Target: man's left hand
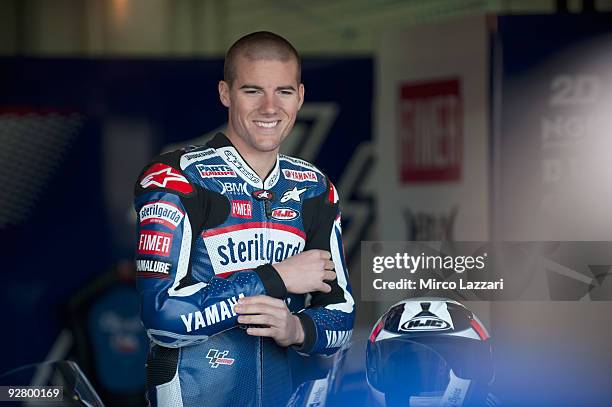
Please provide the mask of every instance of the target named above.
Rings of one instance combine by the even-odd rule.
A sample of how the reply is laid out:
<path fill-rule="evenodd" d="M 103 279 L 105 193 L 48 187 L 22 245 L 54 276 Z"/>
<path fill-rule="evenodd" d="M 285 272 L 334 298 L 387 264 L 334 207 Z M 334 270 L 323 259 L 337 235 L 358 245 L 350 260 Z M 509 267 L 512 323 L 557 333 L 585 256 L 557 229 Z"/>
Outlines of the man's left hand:
<path fill-rule="evenodd" d="M 292 314 L 287 307 L 284 301 L 272 297 L 260 295 L 261 296 L 245 297 L 240 299 L 234 309 L 239 314 L 238 318 L 238 322 L 242 324 L 255 325 L 259 325 L 262 327 L 251 327 L 247 328 L 247 334 L 254 336 L 270 337 L 274 339 L 278 345 L 285 347 L 303 343 L 304 337 L 303 329 L 299 318 Z"/>

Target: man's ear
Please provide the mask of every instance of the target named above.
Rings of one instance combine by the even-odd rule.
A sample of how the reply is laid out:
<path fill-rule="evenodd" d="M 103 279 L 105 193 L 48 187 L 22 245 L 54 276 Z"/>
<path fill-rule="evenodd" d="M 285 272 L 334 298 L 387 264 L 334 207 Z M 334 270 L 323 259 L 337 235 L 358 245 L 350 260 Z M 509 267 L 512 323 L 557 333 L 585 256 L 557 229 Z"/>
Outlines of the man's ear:
<path fill-rule="evenodd" d="M 222 80 L 218 82 L 218 87 L 219 97 L 221 102 L 224 106 L 229 108 L 230 104 L 230 90 L 229 85 L 228 83 Z"/>
<path fill-rule="evenodd" d="M 298 95 L 299 99 L 298 110 L 300 109 L 304 101 L 304 97 L 305 89 L 303 84 L 301 83 L 300 82 L 298 89 Z"/>

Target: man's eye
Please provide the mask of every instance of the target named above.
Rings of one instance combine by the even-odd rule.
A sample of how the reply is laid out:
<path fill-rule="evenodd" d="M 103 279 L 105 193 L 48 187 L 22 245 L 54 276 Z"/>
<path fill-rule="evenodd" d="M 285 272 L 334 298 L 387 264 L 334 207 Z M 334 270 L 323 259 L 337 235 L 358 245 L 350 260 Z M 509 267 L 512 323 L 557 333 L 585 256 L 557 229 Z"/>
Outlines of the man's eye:
<path fill-rule="evenodd" d="M 248 89 L 243 91 L 247 94 L 256 94 L 260 93 L 260 91 L 255 89 Z"/>
<path fill-rule="evenodd" d="M 292 95 L 293 95 L 293 91 L 289 90 L 284 90 L 280 91 L 280 94 L 285 96 Z"/>

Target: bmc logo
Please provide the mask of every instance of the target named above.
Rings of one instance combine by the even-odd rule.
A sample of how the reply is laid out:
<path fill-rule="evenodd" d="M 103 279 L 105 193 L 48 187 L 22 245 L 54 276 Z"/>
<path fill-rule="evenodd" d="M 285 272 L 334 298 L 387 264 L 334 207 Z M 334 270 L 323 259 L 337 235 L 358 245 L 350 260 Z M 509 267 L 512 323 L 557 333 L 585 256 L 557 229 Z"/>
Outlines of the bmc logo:
<path fill-rule="evenodd" d="M 141 231 L 139 238 L 138 249 L 138 254 L 145 254 L 156 255 L 165 257 L 169 256 L 173 238 L 173 234 L 155 231 Z"/>
<path fill-rule="evenodd" d="M 463 136 L 462 138 L 463 124 L 462 99 L 460 90 L 461 86 L 458 78 L 451 79 L 416 83 L 408 83 L 400 86 L 398 141 L 399 177 L 402 184 L 419 183 L 459 182 L 461 178 L 462 166 Z"/>
<path fill-rule="evenodd" d="M 231 203 L 231 214 L 233 217 L 244 218 L 248 218 L 248 219 L 252 218 L 252 204 L 250 201 L 242 200 L 233 200 Z"/>
<path fill-rule="evenodd" d="M 241 183 L 243 184 L 232 182 L 224 182 L 220 185 L 222 185 L 222 189 L 221 193 L 223 194 L 230 193 L 228 194 L 239 195 L 241 194 L 248 195 L 247 184 L 246 182 Z"/>
<path fill-rule="evenodd" d="M 235 171 L 230 167 L 226 165 L 207 165 L 200 164 L 196 165 L 197 170 L 198 168 L 199 173 L 202 178 L 223 177 L 236 177 Z"/>
<path fill-rule="evenodd" d="M 286 179 L 292 180 L 300 182 L 307 181 L 312 181 L 317 182 L 317 174 L 313 171 L 300 171 L 287 169 L 283 169 L 283 174 Z"/>
<path fill-rule="evenodd" d="M 400 327 L 400 331 L 426 331 L 445 330 L 450 328 L 450 324 L 443 320 L 434 316 L 428 316 L 426 317 L 416 317 L 406 322 Z"/>
<path fill-rule="evenodd" d="M 299 214 L 298 212 L 290 208 L 277 208 L 272 211 L 271 217 L 274 219 L 279 220 L 291 220 L 296 218 L 300 215 Z"/>
<path fill-rule="evenodd" d="M 215 349 L 210 349 L 207 354 L 205 358 L 209 359 L 209 363 L 212 368 L 216 368 L 220 365 L 226 365 L 228 366 L 234 363 L 235 359 L 231 358 L 224 357 L 230 352 L 227 350 L 221 352 Z"/>

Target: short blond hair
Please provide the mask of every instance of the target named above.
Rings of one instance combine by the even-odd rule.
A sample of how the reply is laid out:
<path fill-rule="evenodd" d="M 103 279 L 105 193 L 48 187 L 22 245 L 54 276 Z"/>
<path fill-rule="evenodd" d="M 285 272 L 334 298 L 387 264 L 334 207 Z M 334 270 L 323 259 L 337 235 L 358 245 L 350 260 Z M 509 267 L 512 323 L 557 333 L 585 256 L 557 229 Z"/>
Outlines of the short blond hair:
<path fill-rule="evenodd" d="M 225 56 L 224 69 L 224 81 L 231 85 L 236 76 L 235 65 L 236 59 L 241 56 L 251 60 L 276 60 L 286 62 L 291 60 L 295 60 L 297 65 L 297 84 L 301 83 L 301 62 L 300 57 L 297 51 L 288 40 L 276 34 L 266 31 L 260 31 L 251 33 L 240 38 L 229 48 Z"/>

